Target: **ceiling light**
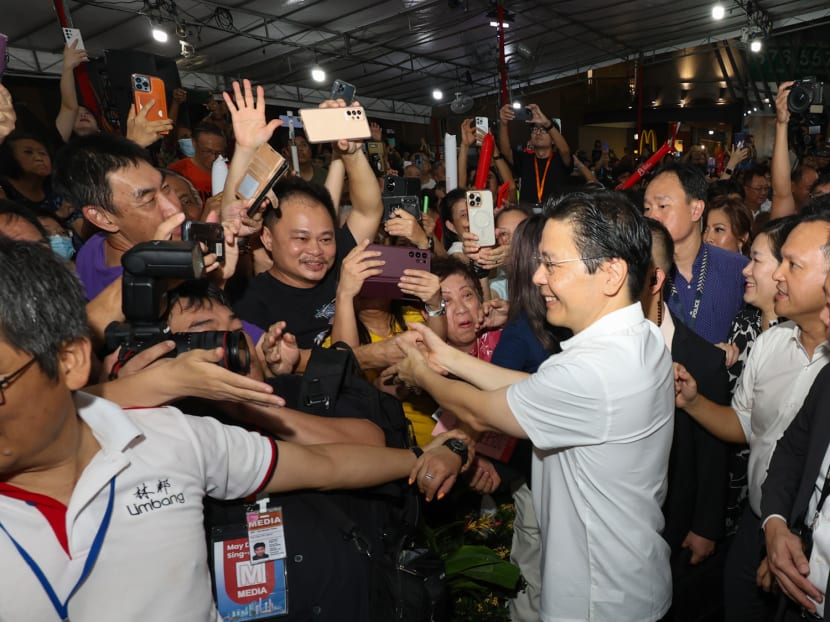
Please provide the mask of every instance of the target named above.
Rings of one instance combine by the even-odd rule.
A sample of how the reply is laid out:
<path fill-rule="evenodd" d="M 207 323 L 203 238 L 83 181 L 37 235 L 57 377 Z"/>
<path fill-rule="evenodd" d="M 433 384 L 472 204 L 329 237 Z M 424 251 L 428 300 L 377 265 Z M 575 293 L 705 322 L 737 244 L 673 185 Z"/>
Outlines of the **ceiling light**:
<path fill-rule="evenodd" d="M 712 136 L 714 134 L 714 130 L 708 130 L 708 135 Z"/>
<path fill-rule="evenodd" d="M 633 136 L 634 140 L 638 140 L 639 139 L 639 135 L 636 131 Z"/>
<path fill-rule="evenodd" d="M 760 38 L 754 38 L 750 44 L 750 50 L 755 53 L 761 52 L 762 48 L 762 42 Z"/>
<path fill-rule="evenodd" d="M 435 89 L 432 91 L 432 95 L 433 99 L 437 100 L 441 100 L 443 98 L 443 94 L 441 90 L 439 89 Z"/>
<path fill-rule="evenodd" d="M 154 26 L 152 30 L 152 35 L 154 39 L 158 42 L 162 43 L 166 43 L 168 40 L 168 34 L 158 26 Z"/>
<path fill-rule="evenodd" d="M 520 102 L 519 101 L 515 101 L 512 103 L 512 107 L 517 110 L 521 108 L 522 106 Z"/>
<path fill-rule="evenodd" d="M 324 70 L 318 66 L 314 66 L 311 71 L 311 75 L 314 81 L 319 82 L 323 82 L 326 78 L 326 74 Z"/>
<path fill-rule="evenodd" d="M 758 111 L 757 107 L 753 107 L 753 112 L 757 112 Z"/>
<path fill-rule="evenodd" d="M 725 10 L 722 4 L 718 3 L 712 7 L 712 18 L 716 20 L 720 20 L 724 18 L 725 14 Z"/>

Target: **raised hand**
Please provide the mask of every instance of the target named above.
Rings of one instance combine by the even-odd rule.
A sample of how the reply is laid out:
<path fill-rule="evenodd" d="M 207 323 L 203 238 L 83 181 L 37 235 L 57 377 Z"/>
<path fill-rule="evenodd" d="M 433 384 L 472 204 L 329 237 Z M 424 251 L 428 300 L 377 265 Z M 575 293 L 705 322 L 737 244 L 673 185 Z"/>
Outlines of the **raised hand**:
<path fill-rule="evenodd" d="M 223 97 L 231 114 L 235 140 L 238 147 L 255 150 L 270 139 L 274 132 L 282 123 L 278 118 L 266 123 L 265 114 L 265 98 L 263 86 L 257 85 L 255 98 L 250 80 L 244 78 L 242 88 L 237 80 L 232 85 L 234 95 L 233 100 L 227 92 L 223 92 Z"/>

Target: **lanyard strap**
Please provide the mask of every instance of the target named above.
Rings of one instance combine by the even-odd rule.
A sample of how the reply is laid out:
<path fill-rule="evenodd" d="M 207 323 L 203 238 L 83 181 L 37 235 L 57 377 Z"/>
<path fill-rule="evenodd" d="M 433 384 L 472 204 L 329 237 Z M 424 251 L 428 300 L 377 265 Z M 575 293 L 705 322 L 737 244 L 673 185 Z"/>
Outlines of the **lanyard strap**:
<path fill-rule="evenodd" d="M 59 618 L 64 621 L 68 620 L 68 605 L 69 601 L 88 576 L 100 553 L 105 535 L 109 525 L 113 510 L 115 477 L 110 482 L 108 504 L 103 518 L 92 544 L 80 577 L 65 602 L 61 602 L 49 581 L 37 563 L 8 531 L 0 521 L 0 527 L 6 534 L 39 581 L 50 600 Z"/>
<path fill-rule="evenodd" d="M 551 161 L 553 157 L 552 152 L 547 159 L 543 174 L 540 182 L 538 162 L 538 158 L 534 155 L 535 180 L 537 192 L 537 203 L 541 204 L 546 178 Z"/>
<path fill-rule="evenodd" d="M 708 246 L 704 244 L 704 248 L 700 271 L 697 282 L 694 303 L 692 308 L 688 315 L 689 319 L 688 327 L 693 330 L 696 324 L 703 294 L 708 270 L 709 251 Z M 685 312 L 676 285 L 677 269 L 675 265 L 675 274 L 671 281 L 671 301 L 680 311 L 679 316 L 684 318 Z"/>

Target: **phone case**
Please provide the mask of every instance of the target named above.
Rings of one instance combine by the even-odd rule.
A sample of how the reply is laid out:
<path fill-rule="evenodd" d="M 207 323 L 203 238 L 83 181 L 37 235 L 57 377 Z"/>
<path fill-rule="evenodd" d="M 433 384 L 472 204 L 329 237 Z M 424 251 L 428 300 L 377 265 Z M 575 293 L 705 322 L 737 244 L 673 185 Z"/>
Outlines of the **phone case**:
<path fill-rule="evenodd" d="M 182 224 L 182 240 L 201 242 L 205 244 L 209 253 L 214 253 L 220 262 L 224 262 L 224 231 L 221 223 L 211 223 L 187 220 Z"/>
<path fill-rule="evenodd" d="M 481 138 L 489 132 L 489 125 L 487 117 L 475 117 L 476 143 L 481 145 Z"/>
<path fill-rule="evenodd" d="M 131 79 L 132 88 L 134 95 L 134 107 L 137 114 L 150 100 L 154 101 L 153 107 L 148 113 L 148 119 L 155 121 L 168 119 L 167 103 L 164 83 L 160 78 L 148 75 L 140 74 L 132 74 Z"/>
<path fill-rule="evenodd" d="M 361 296 L 371 298 L 402 299 L 414 299 L 414 297 L 403 293 L 397 285 L 405 269 L 419 269 L 429 271 L 431 263 L 431 254 L 429 250 L 423 250 L 413 247 L 376 245 L 370 244 L 367 249 L 381 252 L 381 258 L 386 262 L 381 275 L 370 277 L 365 280 L 360 293 Z"/>
<path fill-rule="evenodd" d="M 478 236 L 478 244 L 481 246 L 494 246 L 496 242 L 495 237 L 495 233 L 493 203 L 492 192 L 484 190 L 473 190 L 466 193 L 468 216 L 470 231 Z"/>
<path fill-rule="evenodd" d="M 334 100 L 339 99 L 343 99 L 347 105 L 350 105 L 354 100 L 356 89 L 354 85 L 336 78 L 331 87 L 330 99 Z"/>
<path fill-rule="evenodd" d="M 514 119 L 518 121 L 530 121 L 532 118 L 532 112 L 528 107 L 524 107 L 515 111 Z"/>
<path fill-rule="evenodd" d="M 78 41 L 77 49 L 84 50 L 85 48 L 80 29 L 72 28 L 64 27 L 63 32 L 65 40 L 67 46 L 71 46 L 72 42 L 76 40 Z"/>
<path fill-rule="evenodd" d="M 235 192 L 237 198 L 245 200 L 255 199 L 249 209 L 249 216 L 255 214 L 265 196 L 286 171 L 288 167 L 287 161 L 267 143 L 263 143 L 257 150 L 243 177 L 240 181 Z"/>
<path fill-rule="evenodd" d="M 342 139 L 356 140 L 370 138 L 371 134 L 366 114 L 363 108 L 358 105 L 344 108 L 327 108 L 301 109 L 300 114 L 308 141 L 312 143 L 330 142 Z"/>

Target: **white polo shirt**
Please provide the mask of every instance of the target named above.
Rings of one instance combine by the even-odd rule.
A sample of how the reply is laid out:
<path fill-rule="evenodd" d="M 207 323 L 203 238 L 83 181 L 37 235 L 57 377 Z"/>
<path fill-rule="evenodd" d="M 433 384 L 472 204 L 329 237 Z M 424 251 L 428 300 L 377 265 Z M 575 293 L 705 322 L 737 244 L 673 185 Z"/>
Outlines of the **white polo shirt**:
<path fill-rule="evenodd" d="M 41 511 L 26 501 L 0 493 L 0 521 L 22 548 L 37 562 L 61 601 L 65 600 L 78 580 L 110 498 L 110 481 L 115 478 L 113 509 L 99 557 L 90 574 L 69 602 L 69 619 L 90 622 L 120 619 L 143 620 L 157 619 L 200 622 L 219 620 L 211 591 L 203 523 L 203 496 L 208 495 L 221 499 L 241 498 L 259 490 L 269 479 L 276 462 L 276 447 L 272 440 L 236 427 L 224 426 L 214 419 L 186 416 L 173 407 L 125 410 L 105 400 L 78 392 L 75 399 L 80 416 L 89 425 L 101 447 L 79 479 L 65 512 L 68 555 Z M 0 582 L 0 620 L 34 620 L 45 622 L 60 620 L 43 587 L 6 534 L 0 530 L 0 552 L 4 580 Z"/>
<path fill-rule="evenodd" d="M 545 622 L 584 620 L 635 620 L 642 622 L 657 620 L 665 614 L 671 602 L 670 548 L 660 535 L 664 523 L 661 507 L 666 495 L 668 461 L 673 432 L 674 394 L 672 360 L 659 329 L 645 318 L 639 303 L 609 314 L 562 344 L 562 352 L 548 358 L 534 375 L 508 388 L 507 398 L 510 409 L 534 445 L 532 490 L 543 542 L 541 617 Z"/>
<path fill-rule="evenodd" d="M 801 331 L 792 320 L 777 325 L 760 334 L 749 354 L 732 399 L 732 406 L 742 427 L 750 448 L 748 467 L 748 486 L 750 507 L 756 515 L 760 517 L 761 491 L 775 446 L 799 410 L 816 377 L 830 358 L 830 350 L 826 341 L 814 349 L 813 356 L 809 358 L 800 341 Z"/>

